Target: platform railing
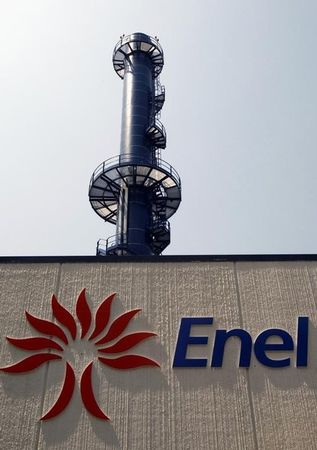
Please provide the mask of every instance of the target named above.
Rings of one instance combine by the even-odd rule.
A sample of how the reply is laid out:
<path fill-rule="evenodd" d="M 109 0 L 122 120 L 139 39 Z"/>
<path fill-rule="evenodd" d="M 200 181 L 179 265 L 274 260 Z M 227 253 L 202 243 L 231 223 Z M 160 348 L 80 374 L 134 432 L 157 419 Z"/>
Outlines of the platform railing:
<path fill-rule="evenodd" d="M 118 248 L 124 249 L 124 246 L 128 245 L 127 244 L 127 238 L 126 234 L 118 234 L 111 236 L 107 239 L 99 239 L 97 243 L 97 247 L 96 252 L 97 255 L 104 256 L 108 254 L 111 250 L 111 249 Z"/>
<path fill-rule="evenodd" d="M 113 65 L 115 70 L 120 77 L 120 78 L 124 78 L 125 68 L 125 64 L 124 60 L 129 58 L 129 57 L 137 52 L 143 52 L 151 58 L 153 66 L 153 74 L 156 78 L 160 73 L 163 67 L 164 63 L 163 49 L 159 43 L 158 39 L 141 33 L 136 33 L 126 36 L 121 36 L 120 40 L 115 47 L 113 54 Z"/>
<path fill-rule="evenodd" d="M 170 223 L 167 219 L 157 218 L 155 219 L 154 219 L 152 223 L 152 227 L 151 227 L 153 231 L 154 231 L 159 228 L 164 228 L 166 232 L 169 232 L 170 230 Z"/>
<path fill-rule="evenodd" d="M 153 53 L 153 50 L 157 50 L 161 54 L 163 54 L 163 50 L 157 38 L 153 38 L 152 36 L 146 35 L 146 36 L 141 33 L 133 33 L 135 34 L 125 36 L 121 36 L 120 40 L 116 45 L 114 49 L 114 56 L 117 52 L 123 45 L 128 44 L 130 49 L 130 53 L 138 51 L 143 51 L 147 53 Z M 144 44 L 152 44 L 145 48 Z M 134 46 L 134 42 L 136 45 Z M 143 47 L 142 45 L 143 42 Z"/>
<path fill-rule="evenodd" d="M 165 94 L 165 86 L 160 83 L 160 79 L 158 78 L 156 78 L 155 81 L 155 97 Z"/>
<path fill-rule="evenodd" d="M 104 256 L 106 255 L 107 247 L 107 240 L 101 239 L 100 238 L 97 242 L 96 255 Z"/>
<path fill-rule="evenodd" d="M 131 156 L 121 155 L 117 155 L 106 160 L 97 167 L 93 173 L 90 182 L 90 187 L 95 180 L 103 173 L 108 170 L 119 166 L 136 166 L 140 165 L 150 167 L 154 169 L 161 169 L 171 175 L 176 182 L 179 187 L 181 186 L 181 182 L 179 174 L 177 172 L 170 164 L 163 160 L 158 158 L 153 158 L 153 163 L 149 163 L 149 161 L 145 160 L 141 157 L 133 157 L 133 162 L 131 162 Z"/>

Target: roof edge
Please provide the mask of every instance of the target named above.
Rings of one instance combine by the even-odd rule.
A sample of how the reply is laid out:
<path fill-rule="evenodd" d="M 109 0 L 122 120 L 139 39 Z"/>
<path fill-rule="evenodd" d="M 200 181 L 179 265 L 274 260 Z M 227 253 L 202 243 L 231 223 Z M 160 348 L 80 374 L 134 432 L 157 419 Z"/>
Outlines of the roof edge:
<path fill-rule="evenodd" d="M 132 262 L 144 262 L 148 263 L 169 262 L 217 262 L 254 261 L 317 261 L 317 254 L 235 254 L 231 255 L 172 255 L 150 256 L 75 256 L 0 256 L 0 264 L 13 263 L 109 263 Z"/>

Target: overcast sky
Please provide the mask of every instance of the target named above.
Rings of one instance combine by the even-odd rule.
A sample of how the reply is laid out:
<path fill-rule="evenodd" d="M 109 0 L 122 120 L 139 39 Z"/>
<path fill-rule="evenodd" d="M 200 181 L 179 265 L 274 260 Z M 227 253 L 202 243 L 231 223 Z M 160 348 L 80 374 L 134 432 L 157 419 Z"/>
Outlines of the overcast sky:
<path fill-rule="evenodd" d="M 172 164 L 181 176 L 183 200 L 178 211 L 171 219 L 172 242 L 164 254 L 302 253 L 317 253 L 317 61 L 317 0 L 195 0 L 126 1 L 92 0 L 0 0 L 0 144 L 1 148 L 0 197 L 0 255 L 94 255 L 97 240 L 115 234 L 115 226 L 106 223 L 91 209 L 88 199 L 88 186 L 91 174 L 102 161 L 119 153 L 122 93 L 123 84 L 112 68 L 112 51 L 121 34 L 139 31 L 159 36 L 165 55 L 165 65 L 160 79 L 166 88 L 166 99 L 161 118 L 167 130 L 167 147 L 162 153 L 163 159 Z"/>

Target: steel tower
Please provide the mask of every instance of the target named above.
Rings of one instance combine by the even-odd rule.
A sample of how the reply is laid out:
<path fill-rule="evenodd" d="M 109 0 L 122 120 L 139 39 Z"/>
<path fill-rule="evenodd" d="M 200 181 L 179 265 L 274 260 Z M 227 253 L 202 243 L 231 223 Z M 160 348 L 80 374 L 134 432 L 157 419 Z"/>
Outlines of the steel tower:
<path fill-rule="evenodd" d="M 123 99 L 120 155 L 107 160 L 97 167 L 90 180 L 89 193 L 89 200 L 94 211 L 105 220 L 116 225 L 116 234 L 105 241 L 100 239 L 97 244 L 97 255 L 158 255 L 170 244 L 170 226 L 168 220 L 176 211 L 181 200 L 181 184 L 179 176 L 172 166 L 161 159 L 161 149 L 166 148 L 166 132 L 159 119 L 161 109 L 165 100 L 165 88 L 160 84 L 159 76 L 164 64 L 163 51 L 157 39 L 142 33 L 136 33 L 121 37 L 113 52 L 113 65 L 116 72 L 123 81 Z"/>

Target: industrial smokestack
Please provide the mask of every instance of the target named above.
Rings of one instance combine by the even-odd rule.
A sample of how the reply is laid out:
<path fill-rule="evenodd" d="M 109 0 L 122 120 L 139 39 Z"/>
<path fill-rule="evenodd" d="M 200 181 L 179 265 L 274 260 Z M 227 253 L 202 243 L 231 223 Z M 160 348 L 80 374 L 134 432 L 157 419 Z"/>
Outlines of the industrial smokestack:
<path fill-rule="evenodd" d="M 122 36 L 114 49 L 113 58 L 114 69 L 123 81 L 123 101 L 120 155 L 105 161 L 93 173 L 89 188 L 89 200 L 96 213 L 106 221 L 116 224 L 116 234 L 105 241 L 100 239 L 97 244 L 97 255 L 159 255 L 170 244 L 170 226 L 168 220 L 177 209 L 181 200 L 181 184 L 179 176 L 172 166 L 161 159 L 161 149 L 166 148 L 166 133 L 163 125 L 159 120 L 160 112 L 165 100 L 165 88 L 160 84 L 159 76 L 164 64 L 163 51 L 157 39 L 142 33 L 135 33 L 128 36 Z"/>

